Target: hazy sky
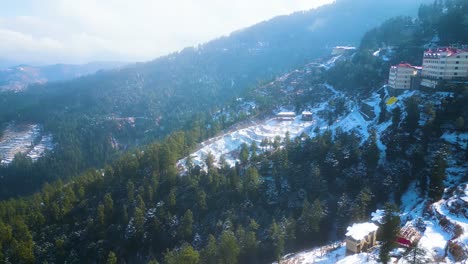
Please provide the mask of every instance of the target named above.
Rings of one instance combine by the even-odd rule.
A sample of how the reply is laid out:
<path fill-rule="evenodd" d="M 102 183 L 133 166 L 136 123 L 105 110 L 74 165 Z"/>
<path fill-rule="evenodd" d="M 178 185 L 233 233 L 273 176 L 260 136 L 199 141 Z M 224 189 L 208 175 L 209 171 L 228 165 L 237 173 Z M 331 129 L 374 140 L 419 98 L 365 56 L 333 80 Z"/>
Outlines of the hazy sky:
<path fill-rule="evenodd" d="M 219 36 L 226 35 L 235 30 L 246 27 L 278 15 L 289 14 L 295 11 L 306 10 L 334 1 L 330 0 L 168 0 L 8 0 L 0 2 L 0 60 L 8 60 L 20 63 L 45 64 L 56 63 L 82 63 L 92 61 L 114 60 L 127 61 L 144 61 L 190 46 L 206 42 Z"/>

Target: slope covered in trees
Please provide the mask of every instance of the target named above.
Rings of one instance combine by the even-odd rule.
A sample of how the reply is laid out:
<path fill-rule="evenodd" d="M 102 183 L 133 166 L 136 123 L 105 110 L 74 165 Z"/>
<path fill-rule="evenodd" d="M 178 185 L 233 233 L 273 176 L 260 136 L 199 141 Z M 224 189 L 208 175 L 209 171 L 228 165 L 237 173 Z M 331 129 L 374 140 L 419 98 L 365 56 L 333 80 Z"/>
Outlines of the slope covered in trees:
<path fill-rule="evenodd" d="M 463 93 L 456 92 L 453 101 L 437 108 L 435 119 L 422 126 L 417 126 L 414 133 L 408 133 L 405 124 L 412 121 L 406 117 L 392 126 L 386 133 L 385 141 L 389 142 L 385 162 L 376 164 L 375 140 L 371 138 L 361 146 L 361 139 L 353 133 L 326 132 L 313 138 L 303 135 L 295 139 L 286 138 L 278 142 L 266 142 L 268 151 L 254 153 L 249 148 L 245 157 L 234 167 L 222 166 L 218 168 L 210 164 L 207 173 L 194 166 L 186 176 L 178 176 L 175 161 L 189 154 L 190 140 L 197 131 L 177 132 L 161 142 L 128 154 L 102 170 L 91 170 L 65 184 L 60 181 L 44 187 L 41 192 L 26 198 L 0 202 L 1 261 L 8 259 L 11 263 L 52 262 L 67 262 L 71 263 L 119 261 L 143 263 L 155 260 L 164 263 L 262 263 L 275 260 L 286 252 L 327 242 L 330 237 L 343 235 L 346 227 L 351 222 L 366 220 L 371 210 L 390 199 L 397 200 L 410 181 L 418 180 L 424 193 L 436 200 L 440 181 L 433 180 L 446 175 L 439 170 L 446 157 L 439 130 L 442 123 L 436 120 L 453 120 L 449 105 L 459 105 L 466 100 L 466 87 Z M 466 161 L 466 156 L 454 153 L 458 162 Z M 440 158 L 431 158 L 442 149 Z M 424 173 L 429 169 L 433 174 Z"/>
<path fill-rule="evenodd" d="M 397 201 L 411 181 L 417 181 L 423 195 L 435 200 L 440 199 L 445 173 L 447 150 L 441 138 L 447 126 L 465 133 L 467 127 L 456 120 L 468 118 L 465 105 L 468 97 L 467 86 L 443 87 L 454 94 L 439 102 L 429 100 L 436 90 L 408 98 L 404 103 L 404 108 L 390 112 L 382 105 L 382 122 L 391 122 L 383 137 L 386 145 L 385 157 L 381 162 L 375 135 L 365 142 L 354 132 L 327 131 L 314 137 L 303 135 L 297 138 L 264 142 L 267 151 L 257 152 L 255 147 L 242 145 L 240 162 L 234 167 L 224 166 L 216 167 L 209 158 L 206 172 L 197 167 L 191 168 L 187 175 L 180 177 L 175 166 L 177 160 L 187 156 L 200 140 L 210 136 L 213 120 L 207 116 L 194 119 L 181 131 L 172 133 L 159 142 L 130 152 L 102 169 L 91 169 L 71 180 L 45 185 L 41 191 L 31 196 L 0 202 L 0 262 L 20 263 L 49 262 L 86 263 L 90 262 L 163 263 L 263 263 L 276 260 L 286 252 L 327 242 L 330 238 L 343 235 L 348 222 L 366 220 L 371 210 L 389 200 Z M 454 163 L 466 163 L 468 155 L 456 149 Z M 270 107 L 285 99 L 272 97 L 261 107 Z M 300 105 L 303 98 L 297 96 L 290 103 Z M 303 83 L 308 86 L 311 80 L 307 79 Z M 388 237 L 394 236 L 391 227 Z"/>
<path fill-rule="evenodd" d="M 417 19 L 407 16 L 400 16 L 387 20 L 380 26 L 366 32 L 360 43 L 360 49 L 352 59 L 338 62 L 336 66 L 329 71 L 326 78 L 329 83 L 342 90 L 346 90 L 353 94 L 357 93 L 366 94 L 372 89 L 384 83 L 388 76 L 390 66 L 405 62 L 415 65 L 421 65 L 424 50 L 432 47 L 452 45 L 466 45 L 468 33 L 468 22 L 466 14 L 468 13 L 468 2 L 464 0 L 451 0 L 449 1 L 436 1 L 432 3 L 421 5 L 418 11 Z M 380 50 L 380 55 L 376 56 L 372 53 Z"/>
<path fill-rule="evenodd" d="M 263 80 L 267 80 L 298 65 L 328 53 L 332 45 L 357 43 L 366 30 L 394 14 L 415 14 L 419 1 L 396 1 L 342 0 L 333 5 L 324 6 L 315 10 L 279 17 L 233 33 L 228 36 L 148 62 L 113 71 L 104 72 L 70 81 L 55 83 L 39 86 L 22 93 L 4 93 L 0 98 L 0 130 L 8 121 L 42 123 L 46 131 L 53 133 L 57 148 L 30 169 L 34 173 L 29 174 L 13 169 L 2 169 L 1 187 L 3 198 L 37 190 L 43 182 L 60 178 L 65 179 L 93 166 L 99 167 L 118 156 L 120 151 L 151 142 L 193 123 L 187 121 L 209 119 L 217 107 L 229 102 Z"/>

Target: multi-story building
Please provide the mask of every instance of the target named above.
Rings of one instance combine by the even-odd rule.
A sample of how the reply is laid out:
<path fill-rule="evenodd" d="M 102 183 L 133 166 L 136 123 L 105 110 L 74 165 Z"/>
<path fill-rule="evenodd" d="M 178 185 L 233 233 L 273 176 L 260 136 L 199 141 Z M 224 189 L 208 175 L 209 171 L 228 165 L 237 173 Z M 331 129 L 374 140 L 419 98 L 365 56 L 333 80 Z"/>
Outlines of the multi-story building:
<path fill-rule="evenodd" d="M 421 85 L 426 87 L 435 88 L 440 80 L 451 80 L 455 81 L 460 80 L 462 81 L 468 79 L 468 49 L 446 48 L 438 48 L 433 50 L 428 50 L 424 52 L 422 70 L 422 80 Z"/>
<path fill-rule="evenodd" d="M 351 226 L 347 228 L 346 239 L 346 248 L 348 252 L 357 253 L 365 252 L 369 249 L 376 245 L 376 234 L 379 227 L 373 223 L 356 223 Z"/>
<path fill-rule="evenodd" d="M 407 63 L 401 63 L 390 68 L 389 79 L 388 85 L 393 88 L 396 89 L 410 89 L 412 85 L 412 78 L 416 77 L 418 75 L 418 71 L 420 67 L 413 66 Z"/>

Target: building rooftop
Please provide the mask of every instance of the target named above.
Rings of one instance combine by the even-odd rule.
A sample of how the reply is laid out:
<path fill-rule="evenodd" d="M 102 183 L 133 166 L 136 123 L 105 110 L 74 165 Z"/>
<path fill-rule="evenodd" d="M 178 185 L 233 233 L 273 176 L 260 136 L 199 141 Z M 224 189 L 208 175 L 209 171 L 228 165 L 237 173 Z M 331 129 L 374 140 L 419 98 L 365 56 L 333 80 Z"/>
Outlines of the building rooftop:
<path fill-rule="evenodd" d="M 350 50 L 354 50 L 357 48 L 353 46 L 336 46 L 335 49 L 341 49 Z"/>
<path fill-rule="evenodd" d="M 276 115 L 281 116 L 294 116 L 297 114 L 294 112 L 280 112 Z"/>
<path fill-rule="evenodd" d="M 401 64 L 391 66 L 392 69 L 401 68 L 411 68 L 413 69 L 420 70 L 423 68 L 420 66 L 415 66 L 408 63 L 399 63 Z"/>
<path fill-rule="evenodd" d="M 443 53 L 448 53 L 446 54 L 448 57 L 456 55 L 463 52 L 468 52 L 468 49 L 461 49 L 449 47 L 438 47 L 440 48 L 426 50 L 424 53 L 424 56 L 427 57 L 433 57 L 440 56 L 442 52 Z"/>
<path fill-rule="evenodd" d="M 365 222 L 367 223 L 356 223 L 351 226 L 347 228 L 347 231 L 346 236 L 352 238 L 356 240 L 361 240 L 371 233 L 377 230 L 378 226 L 373 223 Z"/>

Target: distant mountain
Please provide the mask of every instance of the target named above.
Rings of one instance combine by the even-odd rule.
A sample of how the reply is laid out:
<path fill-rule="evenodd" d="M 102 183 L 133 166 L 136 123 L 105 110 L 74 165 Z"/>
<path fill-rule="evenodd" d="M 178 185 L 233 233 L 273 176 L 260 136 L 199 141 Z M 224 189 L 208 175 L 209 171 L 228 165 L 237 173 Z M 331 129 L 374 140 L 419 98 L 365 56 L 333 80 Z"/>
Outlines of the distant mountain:
<path fill-rule="evenodd" d="M 12 67 L 0 68 L 0 91 L 21 91 L 31 84 L 41 84 L 49 82 L 58 81 L 69 80 L 95 73 L 100 70 L 105 70 L 120 67 L 124 65 L 124 63 L 118 62 L 94 62 L 86 64 L 80 65 L 59 64 L 44 66 L 40 66 L 20 65 Z"/>
<path fill-rule="evenodd" d="M 205 125 L 215 112 L 237 97 L 244 97 L 248 91 L 262 83 L 271 81 L 276 76 L 330 53 L 334 45 L 357 45 L 366 31 L 394 15 L 416 15 L 419 3 L 427 1 L 398 1 L 340 0 L 335 3 L 312 10 L 274 18 L 196 47 L 191 47 L 146 63 L 141 63 L 114 70 L 105 71 L 72 80 L 34 85 L 34 89 L 28 89 L 21 93 L 5 93 L 0 96 L 0 128 L 11 121 L 25 122 L 43 125 L 45 131 L 52 134 L 56 145 L 49 158 L 45 156 L 43 170 L 29 187 L 37 187 L 45 177 L 49 180 L 70 177 L 90 167 L 98 167 L 115 158 L 120 151 L 149 143 L 182 129 L 197 127 L 198 131 L 189 139 L 193 143 L 214 135 L 231 124 L 225 120 L 216 120 Z M 18 184 L 24 193 L 28 190 L 24 184 Z M 21 178 L 15 175 L 14 180 L 21 183 Z M 29 178 L 32 173 L 25 173 Z"/>
<path fill-rule="evenodd" d="M 159 58 L 147 63 L 142 63 L 116 71 L 103 73 L 72 81 L 43 87 L 47 92 L 41 91 L 46 98 L 67 97 L 58 104 L 53 101 L 54 109 L 79 105 L 80 100 L 87 99 L 86 110 L 93 110 L 96 106 L 101 109 L 107 105 L 113 107 L 105 109 L 108 114 L 118 111 L 127 115 L 148 115 L 148 108 L 167 118 L 169 111 L 178 116 L 194 111 L 204 111 L 208 108 L 242 94 L 245 90 L 261 81 L 268 80 L 279 74 L 329 53 L 333 46 L 342 44 L 357 45 L 364 33 L 390 17 L 397 15 L 416 15 L 419 4 L 425 0 L 407 1 L 384 0 L 380 1 L 360 0 L 340 0 L 335 3 L 311 10 L 278 17 L 235 32 L 227 36 Z M 39 79 L 50 79 L 51 77 L 39 75 Z M 34 69 L 31 74 L 26 76 L 35 76 Z M 90 101 L 100 103 L 88 105 Z M 39 107 L 43 109 L 43 101 Z M 111 103 L 106 105 L 106 99 Z"/>

